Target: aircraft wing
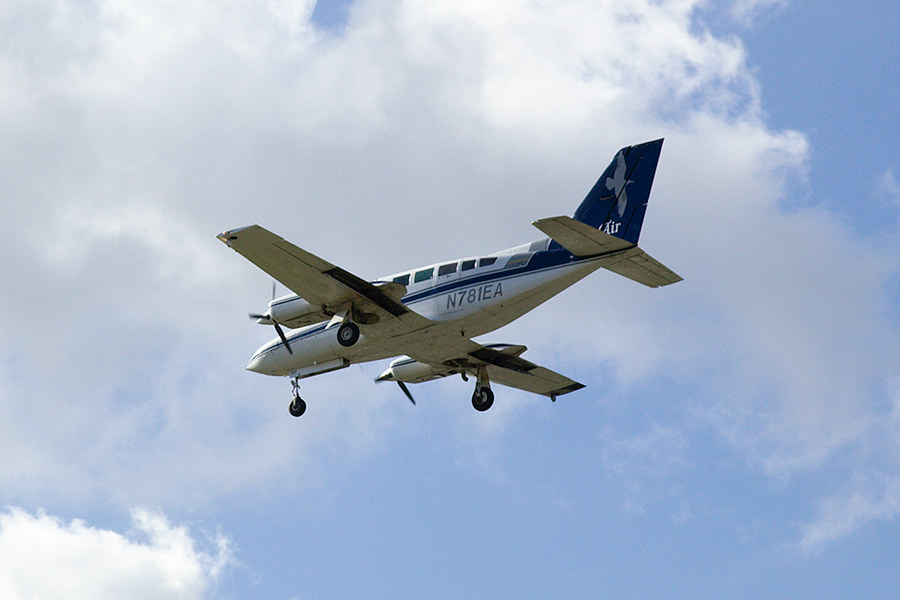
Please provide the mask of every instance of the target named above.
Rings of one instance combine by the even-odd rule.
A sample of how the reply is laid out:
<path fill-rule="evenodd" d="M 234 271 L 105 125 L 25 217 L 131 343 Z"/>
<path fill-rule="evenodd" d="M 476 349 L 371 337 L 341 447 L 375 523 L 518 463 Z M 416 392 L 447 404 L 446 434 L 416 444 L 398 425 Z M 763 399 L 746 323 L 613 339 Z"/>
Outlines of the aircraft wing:
<path fill-rule="evenodd" d="M 581 389 L 585 386 L 563 375 L 524 359 L 520 355 L 526 350 L 526 346 L 514 346 L 502 344 L 482 345 L 464 338 L 457 345 L 465 344 L 465 352 L 457 354 L 438 363 L 428 360 L 424 353 L 410 352 L 409 356 L 417 360 L 430 364 L 436 373 L 449 374 L 463 372 L 476 373 L 481 366 L 486 366 L 490 381 L 496 383 L 552 398 Z"/>
<path fill-rule="evenodd" d="M 469 356 L 486 363 L 489 377 L 491 381 L 507 386 L 553 398 L 571 392 L 581 389 L 585 386 L 547 368 L 537 365 L 518 356 L 509 355 L 489 347 L 484 347 L 474 352 L 470 352 Z"/>
<path fill-rule="evenodd" d="M 334 314 L 352 306 L 355 311 L 376 316 L 370 322 L 379 324 L 375 332 L 390 335 L 407 332 L 427 325 L 432 322 L 409 310 L 399 299 L 405 292 L 405 287 L 398 284 L 375 285 L 302 249 L 260 226 L 253 225 L 218 234 L 219 239 L 312 305 L 320 305 L 326 314 Z"/>

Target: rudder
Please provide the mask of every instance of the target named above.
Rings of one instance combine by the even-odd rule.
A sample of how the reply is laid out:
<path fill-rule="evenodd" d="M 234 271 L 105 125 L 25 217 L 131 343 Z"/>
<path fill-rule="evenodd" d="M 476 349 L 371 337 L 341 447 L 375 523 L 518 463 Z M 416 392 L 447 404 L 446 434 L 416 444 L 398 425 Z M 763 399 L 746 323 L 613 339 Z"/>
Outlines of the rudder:
<path fill-rule="evenodd" d="M 592 188 L 574 214 L 574 218 L 606 233 L 637 245 L 661 150 L 663 138 L 637 145 L 625 147 L 620 150 Z"/>

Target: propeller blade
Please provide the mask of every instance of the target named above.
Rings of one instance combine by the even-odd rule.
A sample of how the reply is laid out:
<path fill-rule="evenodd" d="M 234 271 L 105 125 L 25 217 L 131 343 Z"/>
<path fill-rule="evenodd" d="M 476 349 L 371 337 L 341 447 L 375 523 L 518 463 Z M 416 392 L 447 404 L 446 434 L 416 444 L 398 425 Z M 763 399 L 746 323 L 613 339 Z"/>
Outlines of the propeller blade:
<path fill-rule="evenodd" d="M 290 355 L 294 354 L 284 332 L 279 323 L 270 315 L 254 313 L 249 313 L 249 319 L 260 320 L 260 319 L 270 321 L 274 326 L 279 337 L 284 344 Z M 276 283 L 273 279 L 272 286 L 272 296 L 274 301 L 276 290 Z"/>
<path fill-rule="evenodd" d="M 414 406 L 416 403 L 412 395 L 406 385 L 401 380 L 397 380 L 398 385 Z"/>
<path fill-rule="evenodd" d="M 293 353 L 289 343 L 280 325 L 276 322 L 274 322 L 274 326 L 280 338 L 284 344 L 290 355 L 294 354 Z"/>

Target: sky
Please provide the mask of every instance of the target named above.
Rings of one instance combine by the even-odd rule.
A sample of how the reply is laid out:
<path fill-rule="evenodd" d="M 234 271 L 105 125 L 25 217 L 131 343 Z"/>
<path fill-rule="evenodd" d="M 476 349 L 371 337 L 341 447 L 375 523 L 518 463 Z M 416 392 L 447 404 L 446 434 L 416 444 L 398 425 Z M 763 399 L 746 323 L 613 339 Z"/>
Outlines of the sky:
<path fill-rule="evenodd" d="M 558 2 L 203 0 L 5 0 L 0 6 L 0 196 L 6 241 L 0 267 L 0 598 L 242 599 L 536 597 L 597 598 L 894 598 L 900 585 L 900 176 L 896 3 L 804 2 L 800 0 L 566 0 Z M 484 254 L 540 238 L 531 220 L 573 212 L 619 147 L 661 137 L 666 138 L 640 241 L 645 250 L 685 278 L 677 285 L 651 290 L 607 271 L 596 273 L 519 320 L 478 340 L 528 345 L 526 356 L 588 386 L 555 402 L 498 386 L 490 412 L 472 410 L 470 385 L 457 378 L 412 387 L 416 407 L 394 385 L 372 383 L 387 363 L 363 364 L 302 382 L 309 408 L 301 420 L 289 417 L 290 383 L 245 371 L 247 359 L 273 332 L 246 319 L 270 300 L 271 279 L 214 238 L 221 231 L 257 222 L 327 260 L 368 279 L 452 258 Z"/>

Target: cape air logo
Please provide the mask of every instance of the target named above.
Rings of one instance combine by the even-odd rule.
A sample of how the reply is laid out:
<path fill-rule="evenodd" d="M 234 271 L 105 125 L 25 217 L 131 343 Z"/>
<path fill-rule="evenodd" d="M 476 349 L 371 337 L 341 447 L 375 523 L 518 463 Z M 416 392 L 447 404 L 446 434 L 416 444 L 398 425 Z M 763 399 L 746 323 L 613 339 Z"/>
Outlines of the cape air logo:
<path fill-rule="evenodd" d="M 617 209 L 619 216 L 623 217 L 627 204 L 627 198 L 625 186 L 634 181 L 626 179 L 626 172 L 627 166 L 622 152 L 620 151 L 617 156 L 617 164 L 612 178 L 607 177 L 605 182 L 607 189 L 614 191 L 615 196 L 618 198 Z"/>
<path fill-rule="evenodd" d="M 610 235 L 617 235 L 619 232 L 622 223 L 610 220 L 605 223 L 600 227 L 600 231 Z"/>

